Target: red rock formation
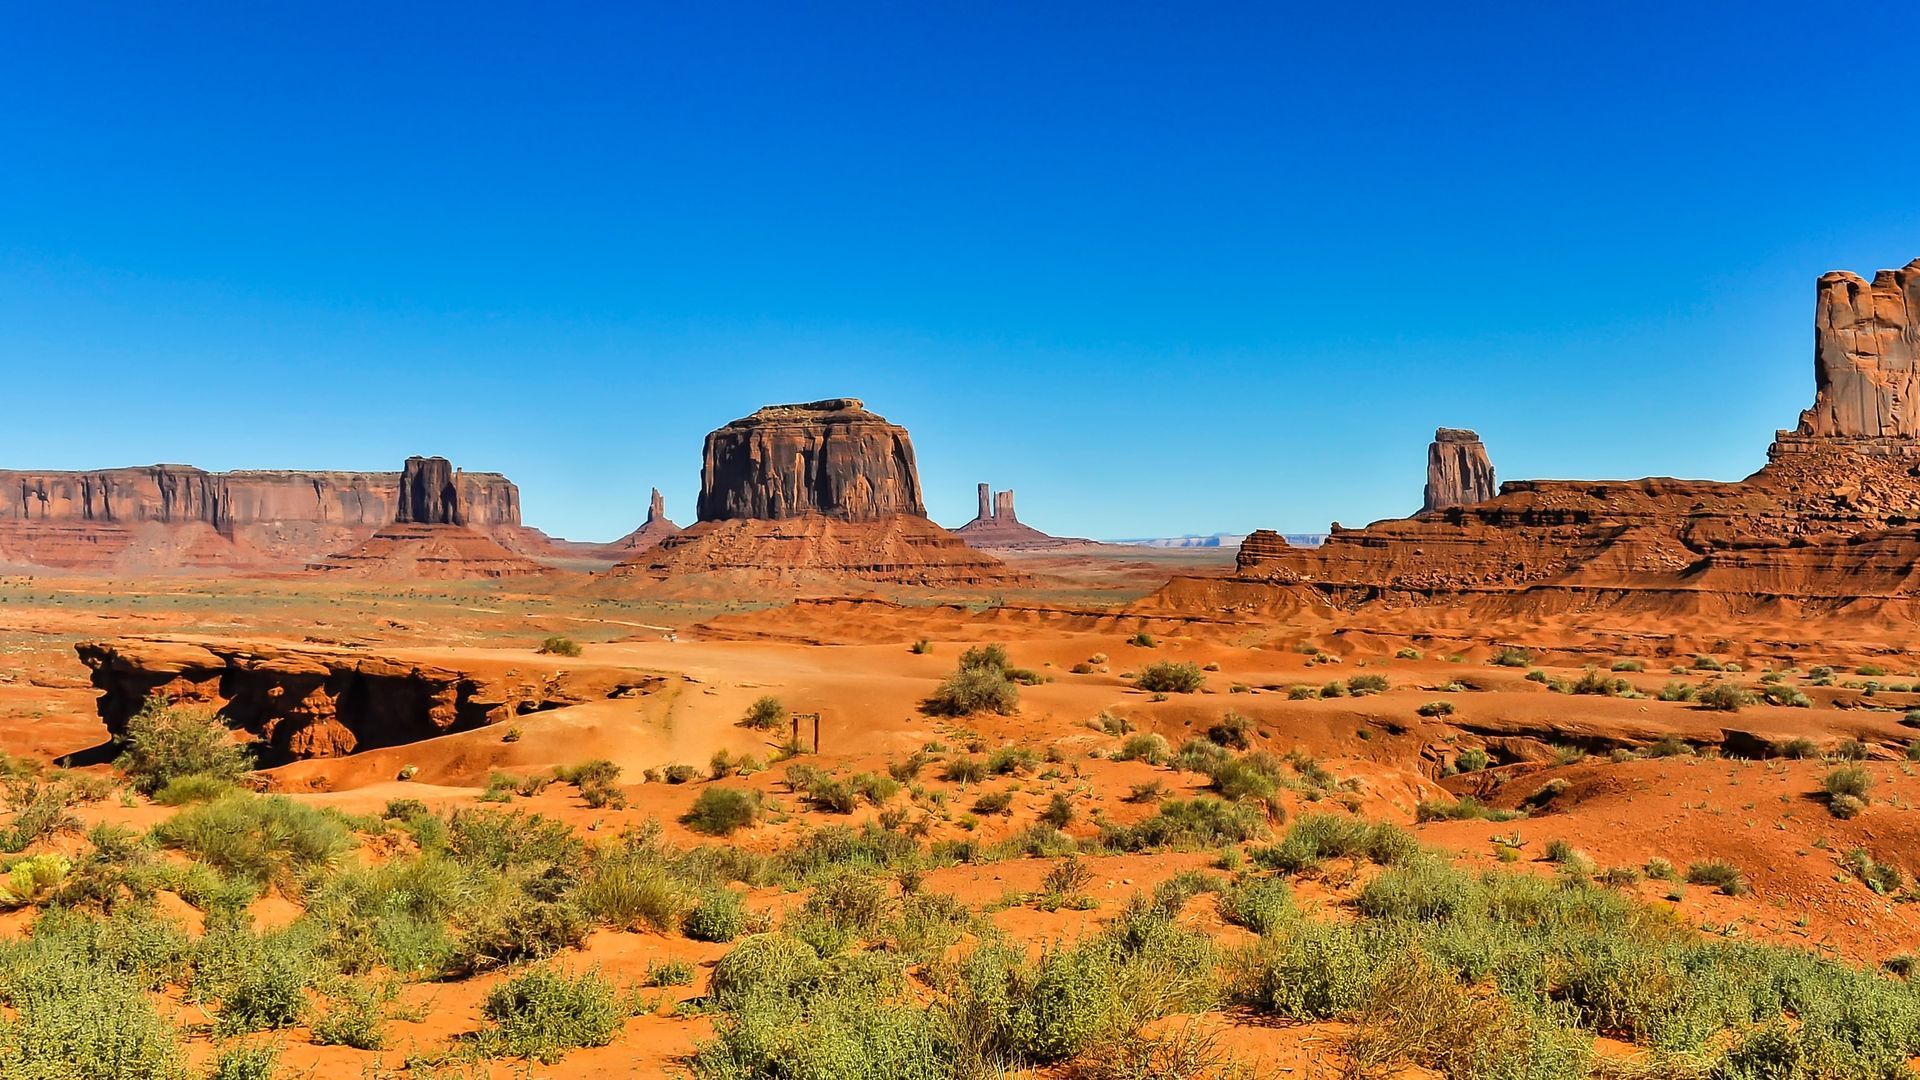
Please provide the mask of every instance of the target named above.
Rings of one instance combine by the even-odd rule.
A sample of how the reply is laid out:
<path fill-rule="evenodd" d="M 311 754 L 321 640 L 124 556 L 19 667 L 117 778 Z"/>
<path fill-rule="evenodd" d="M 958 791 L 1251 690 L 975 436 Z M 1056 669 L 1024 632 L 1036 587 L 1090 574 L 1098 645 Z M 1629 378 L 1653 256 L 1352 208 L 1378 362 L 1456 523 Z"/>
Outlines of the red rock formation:
<path fill-rule="evenodd" d="M 1436 431 L 1434 441 L 1430 444 L 1422 514 L 1429 514 L 1490 499 L 1497 493 L 1492 465 L 1484 445 L 1474 431 L 1462 429 L 1441 428 Z"/>
<path fill-rule="evenodd" d="M 651 493 L 648 515 L 641 526 L 609 545 L 619 558 L 628 558 L 640 552 L 649 550 L 668 537 L 679 533 L 681 528 L 665 516 L 663 495 L 655 487 Z"/>
<path fill-rule="evenodd" d="M 152 693 L 160 693 L 177 703 L 210 707 L 231 725 L 262 739 L 267 763 L 293 758 L 330 757 L 383 746 L 397 745 L 489 724 L 527 712 L 577 703 L 604 694 L 589 678 L 576 687 L 566 677 L 545 673 L 488 677 L 356 650 L 159 638 L 79 643 L 75 648 L 101 695 L 96 708 L 110 731 L 119 733 Z"/>
<path fill-rule="evenodd" d="M 211 473 L 190 466 L 162 465 L 83 472 L 0 471 L 0 564 L 19 567 L 133 574 L 179 570 L 290 569 L 350 548 L 399 516 L 402 473 L 254 471 Z M 454 480 L 468 524 L 513 547 L 538 552 L 547 541 L 543 535 L 521 525 L 518 490 L 507 478 L 493 473 L 458 473 Z"/>
<path fill-rule="evenodd" d="M 804 404 L 767 407 L 710 433 L 706 441 L 699 506 L 700 521 L 614 567 L 610 575 L 658 580 L 687 575 L 729 574 L 765 581 L 789 582 L 798 578 L 853 579 L 911 585 L 976 585 L 1017 583 L 1023 579 L 995 558 L 973 550 L 926 518 L 911 442 L 905 430 L 868 411 L 858 399 L 842 398 Z"/>
<path fill-rule="evenodd" d="M 925 517 L 912 445 L 905 430 L 868 411 L 859 399 L 843 398 L 791 405 L 768 406 L 708 434 L 705 447 L 702 488 L 697 510 L 699 522 L 730 520 L 777 520 L 817 514 L 851 521 L 880 519 L 897 513 Z"/>
<path fill-rule="evenodd" d="M 1795 435 L 1866 439 L 1869 448 L 1909 454 L 1914 437 L 1920 436 L 1920 259 L 1899 270 L 1881 270 L 1870 284 L 1851 272 L 1831 272 L 1818 280 L 1815 334 L 1816 401 L 1802 416 Z"/>
<path fill-rule="evenodd" d="M 1055 537 L 1033 528 L 1019 521 L 1015 511 L 1013 490 L 991 493 L 988 483 L 978 484 L 979 512 L 975 519 L 955 530 L 954 534 L 969 546 L 982 550 L 1019 551 L 1037 551 L 1084 547 L 1095 543 L 1091 540 Z"/>
<path fill-rule="evenodd" d="M 503 546 L 490 535 L 464 525 L 469 518 L 457 473 L 445 458 L 408 457 L 400 483 L 400 498 L 395 521 L 347 551 L 333 553 L 308 568 L 344 576 L 398 579 L 500 578 L 545 573 L 548 568 Z"/>
<path fill-rule="evenodd" d="M 1477 616 L 1537 615 L 1576 610 L 1588 621 L 1609 613 L 1831 615 L 1920 618 L 1920 479 L 1912 459 L 1920 454 L 1910 391 L 1914 322 L 1904 315 L 1916 267 L 1880 275 L 1871 289 L 1853 275 L 1826 275 L 1819 284 L 1815 404 L 1796 431 L 1779 433 L 1766 466 L 1740 483 L 1672 480 L 1507 482 L 1492 498 L 1411 518 L 1334 531 L 1318 549 L 1293 548 L 1271 531 L 1254 532 L 1241 546 L 1235 577 L 1225 582 L 1173 582 L 1155 602 L 1173 607 L 1277 611 L 1441 604 Z"/>

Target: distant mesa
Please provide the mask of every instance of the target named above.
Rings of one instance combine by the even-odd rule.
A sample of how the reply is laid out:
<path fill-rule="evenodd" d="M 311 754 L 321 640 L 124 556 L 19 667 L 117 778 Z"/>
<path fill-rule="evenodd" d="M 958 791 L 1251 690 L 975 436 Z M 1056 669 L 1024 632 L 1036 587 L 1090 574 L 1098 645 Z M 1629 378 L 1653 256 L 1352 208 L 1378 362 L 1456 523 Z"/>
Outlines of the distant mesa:
<path fill-rule="evenodd" d="M 835 398 L 810 403 L 768 406 L 713 431 L 706 437 L 697 523 L 614 567 L 612 575 L 662 579 L 690 574 L 731 573 L 770 579 L 817 576 L 911 585 L 971 585 L 1013 583 L 1022 579 L 994 557 L 972 549 L 927 519 L 912 445 L 906 430 L 865 409 L 858 398 Z"/>
<path fill-rule="evenodd" d="M 416 456 L 406 459 L 399 484 L 400 497 L 394 521 L 347 551 L 335 553 L 309 565 L 309 569 L 342 576 L 396 579 L 421 578 L 431 579 L 500 578 L 546 573 L 547 566 L 509 550 L 494 538 L 465 524 L 476 515 L 468 506 L 460 476 L 445 458 Z"/>
<path fill-rule="evenodd" d="M 351 548 L 401 517 L 402 472 L 297 471 L 255 470 L 212 472 L 185 465 L 161 465 L 84 471 L 0 471 L 0 567 L 94 574 L 217 573 L 293 570 Z M 465 472 L 453 477 L 468 526 L 523 554 L 540 555 L 554 543 L 544 534 L 521 525 L 518 488 L 500 474 Z M 405 513 L 428 512 L 424 506 L 409 505 Z M 447 502 L 444 489 L 428 501 Z"/>
<path fill-rule="evenodd" d="M 1095 543 L 1090 540 L 1051 536 L 1019 521 L 1015 511 L 1013 490 L 991 492 L 989 483 L 980 483 L 977 489 L 979 509 L 975 519 L 953 531 L 963 542 L 976 549 L 992 551 L 1040 551 L 1084 547 Z"/>
<path fill-rule="evenodd" d="M 1318 549 L 1295 548 L 1274 532 L 1256 531 L 1243 541 L 1230 579 L 1176 578 L 1148 603 L 1187 610 L 1293 612 L 1393 609 L 1442 603 L 1468 617 L 1532 619 L 1576 610 L 1589 620 L 1611 614 L 1631 616 L 1855 617 L 1909 623 L 1920 611 L 1920 348 L 1920 259 L 1901 270 L 1879 272 L 1871 284 L 1850 272 L 1819 278 L 1815 307 L 1814 402 L 1794 429 L 1778 431 L 1764 467 L 1743 481 L 1640 480 L 1506 482 L 1488 498 L 1492 472 L 1466 433 L 1438 437 L 1430 454 L 1428 507 L 1419 516 L 1334 531 Z"/>
<path fill-rule="evenodd" d="M 663 540 L 680 532 L 681 528 L 666 516 L 663 497 L 658 488 L 652 488 L 648 514 L 642 525 L 608 546 L 617 557 L 625 559 L 639 552 L 650 550 Z"/>
<path fill-rule="evenodd" d="M 1487 500 L 1497 495 L 1493 467 L 1485 447 L 1475 431 L 1462 429 L 1439 428 L 1429 448 L 1426 483 L 1421 514 L 1430 514 Z"/>

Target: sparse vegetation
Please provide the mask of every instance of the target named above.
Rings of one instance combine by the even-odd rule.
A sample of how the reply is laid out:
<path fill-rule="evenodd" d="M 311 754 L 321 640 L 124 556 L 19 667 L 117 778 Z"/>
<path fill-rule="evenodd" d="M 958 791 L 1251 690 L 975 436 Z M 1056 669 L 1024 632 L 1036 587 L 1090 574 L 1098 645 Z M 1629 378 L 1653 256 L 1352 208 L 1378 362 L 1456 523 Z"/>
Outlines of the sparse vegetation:
<path fill-rule="evenodd" d="M 1183 661 L 1161 661 L 1148 664 L 1135 681 L 1140 689 L 1160 693 L 1192 693 L 1204 687 L 1206 676 L 1197 664 Z"/>
<path fill-rule="evenodd" d="M 181 779 L 200 778 L 200 784 L 229 785 L 237 782 L 254 767 L 249 751 L 235 742 L 227 726 L 206 710 L 170 704 L 166 698 L 157 695 L 150 697 L 130 720 L 120 740 L 121 752 L 115 763 L 136 790 L 150 795 Z"/>
<path fill-rule="evenodd" d="M 577 657 L 581 655 L 582 649 L 581 645 L 572 639 L 562 636 L 549 636 L 542 641 L 536 649 L 537 653 L 545 655 L 554 655 L 566 657 Z"/>

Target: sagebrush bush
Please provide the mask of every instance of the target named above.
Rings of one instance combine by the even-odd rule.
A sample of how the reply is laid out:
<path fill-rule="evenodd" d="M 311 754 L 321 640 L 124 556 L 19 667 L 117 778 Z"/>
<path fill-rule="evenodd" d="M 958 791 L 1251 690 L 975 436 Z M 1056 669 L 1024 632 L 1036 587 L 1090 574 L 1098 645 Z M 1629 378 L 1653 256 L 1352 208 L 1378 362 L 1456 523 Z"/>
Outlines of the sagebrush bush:
<path fill-rule="evenodd" d="M 545 638 L 539 645 L 536 650 L 539 654 L 569 657 L 579 657 L 582 652 L 582 647 L 572 639 L 557 635 Z"/>
<path fill-rule="evenodd" d="M 788 708 L 776 697 L 767 695 L 757 699 L 748 707 L 740 723 L 744 726 L 758 730 L 772 730 L 785 724 L 789 716 Z"/>
<path fill-rule="evenodd" d="M 122 749 L 115 763 L 136 790 L 151 795 L 179 778 L 202 776 L 218 782 L 236 782 L 253 768 L 252 756 L 246 748 L 234 742 L 231 730 L 208 710 L 171 705 L 166 697 L 154 694 L 129 721 L 119 740 Z"/>
<path fill-rule="evenodd" d="M 757 791 L 711 786 L 703 790 L 682 820 L 695 831 L 714 836 L 729 836 L 739 829 L 754 825 L 760 816 L 761 798 Z"/>
<path fill-rule="evenodd" d="M 1206 677 L 1199 665 L 1188 661 L 1157 661 L 1146 666 L 1135 680 L 1135 685 L 1143 690 L 1159 693 L 1192 693 L 1204 687 Z"/>
<path fill-rule="evenodd" d="M 485 999 L 481 1011 L 493 1023 L 476 1040 L 483 1052 L 498 1056 L 515 1056 L 550 1065 L 571 1049 L 609 1044 L 627 1014 L 613 986 L 595 971 L 574 976 L 559 968 L 536 967 L 495 987 Z"/>
<path fill-rule="evenodd" d="M 1694 698 L 1697 704 L 1710 710 L 1733 712 L 1755 703 L 1755 695 L 1746 688 L 1732 682 L 1715 682 L 1699 690 Z"/>

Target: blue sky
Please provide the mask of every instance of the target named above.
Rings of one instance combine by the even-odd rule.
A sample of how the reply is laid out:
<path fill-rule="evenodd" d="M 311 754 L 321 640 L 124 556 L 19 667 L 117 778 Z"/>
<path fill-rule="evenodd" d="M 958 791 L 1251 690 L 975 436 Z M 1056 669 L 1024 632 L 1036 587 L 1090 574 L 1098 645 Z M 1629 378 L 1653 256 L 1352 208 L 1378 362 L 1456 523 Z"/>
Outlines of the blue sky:
<path fill-rule="evenodd" d="M 1744 476 L 1810 399 L 1812 282 L 1830 267 L 1869 272 L 1920 256 L 1919 145 L 1902 105 L 1903 43 L 1920 39 L 1920 13 L 1902 6 L 1844 18 L 1786 4 L 964 5 L 13 5 L 0 24 L 0 466 L 66 468 L 176 461 L 210 467 L 392 468 L 415 452 L 514 477 L 529 523 L 575 538 L 608 539 L 635 525 L 655 484 L 683 523 L 692 515 L 703 433 L 764 403 L 852 393 L 912 431 L 935 520 L 964 522 L 979 479 L 1017 489 L 1024 518 L 1056 532 L 1104 537 L 1354 524 L 1414 509 L 1433 427 L 1478 427 L 1502 477 Z"/>

